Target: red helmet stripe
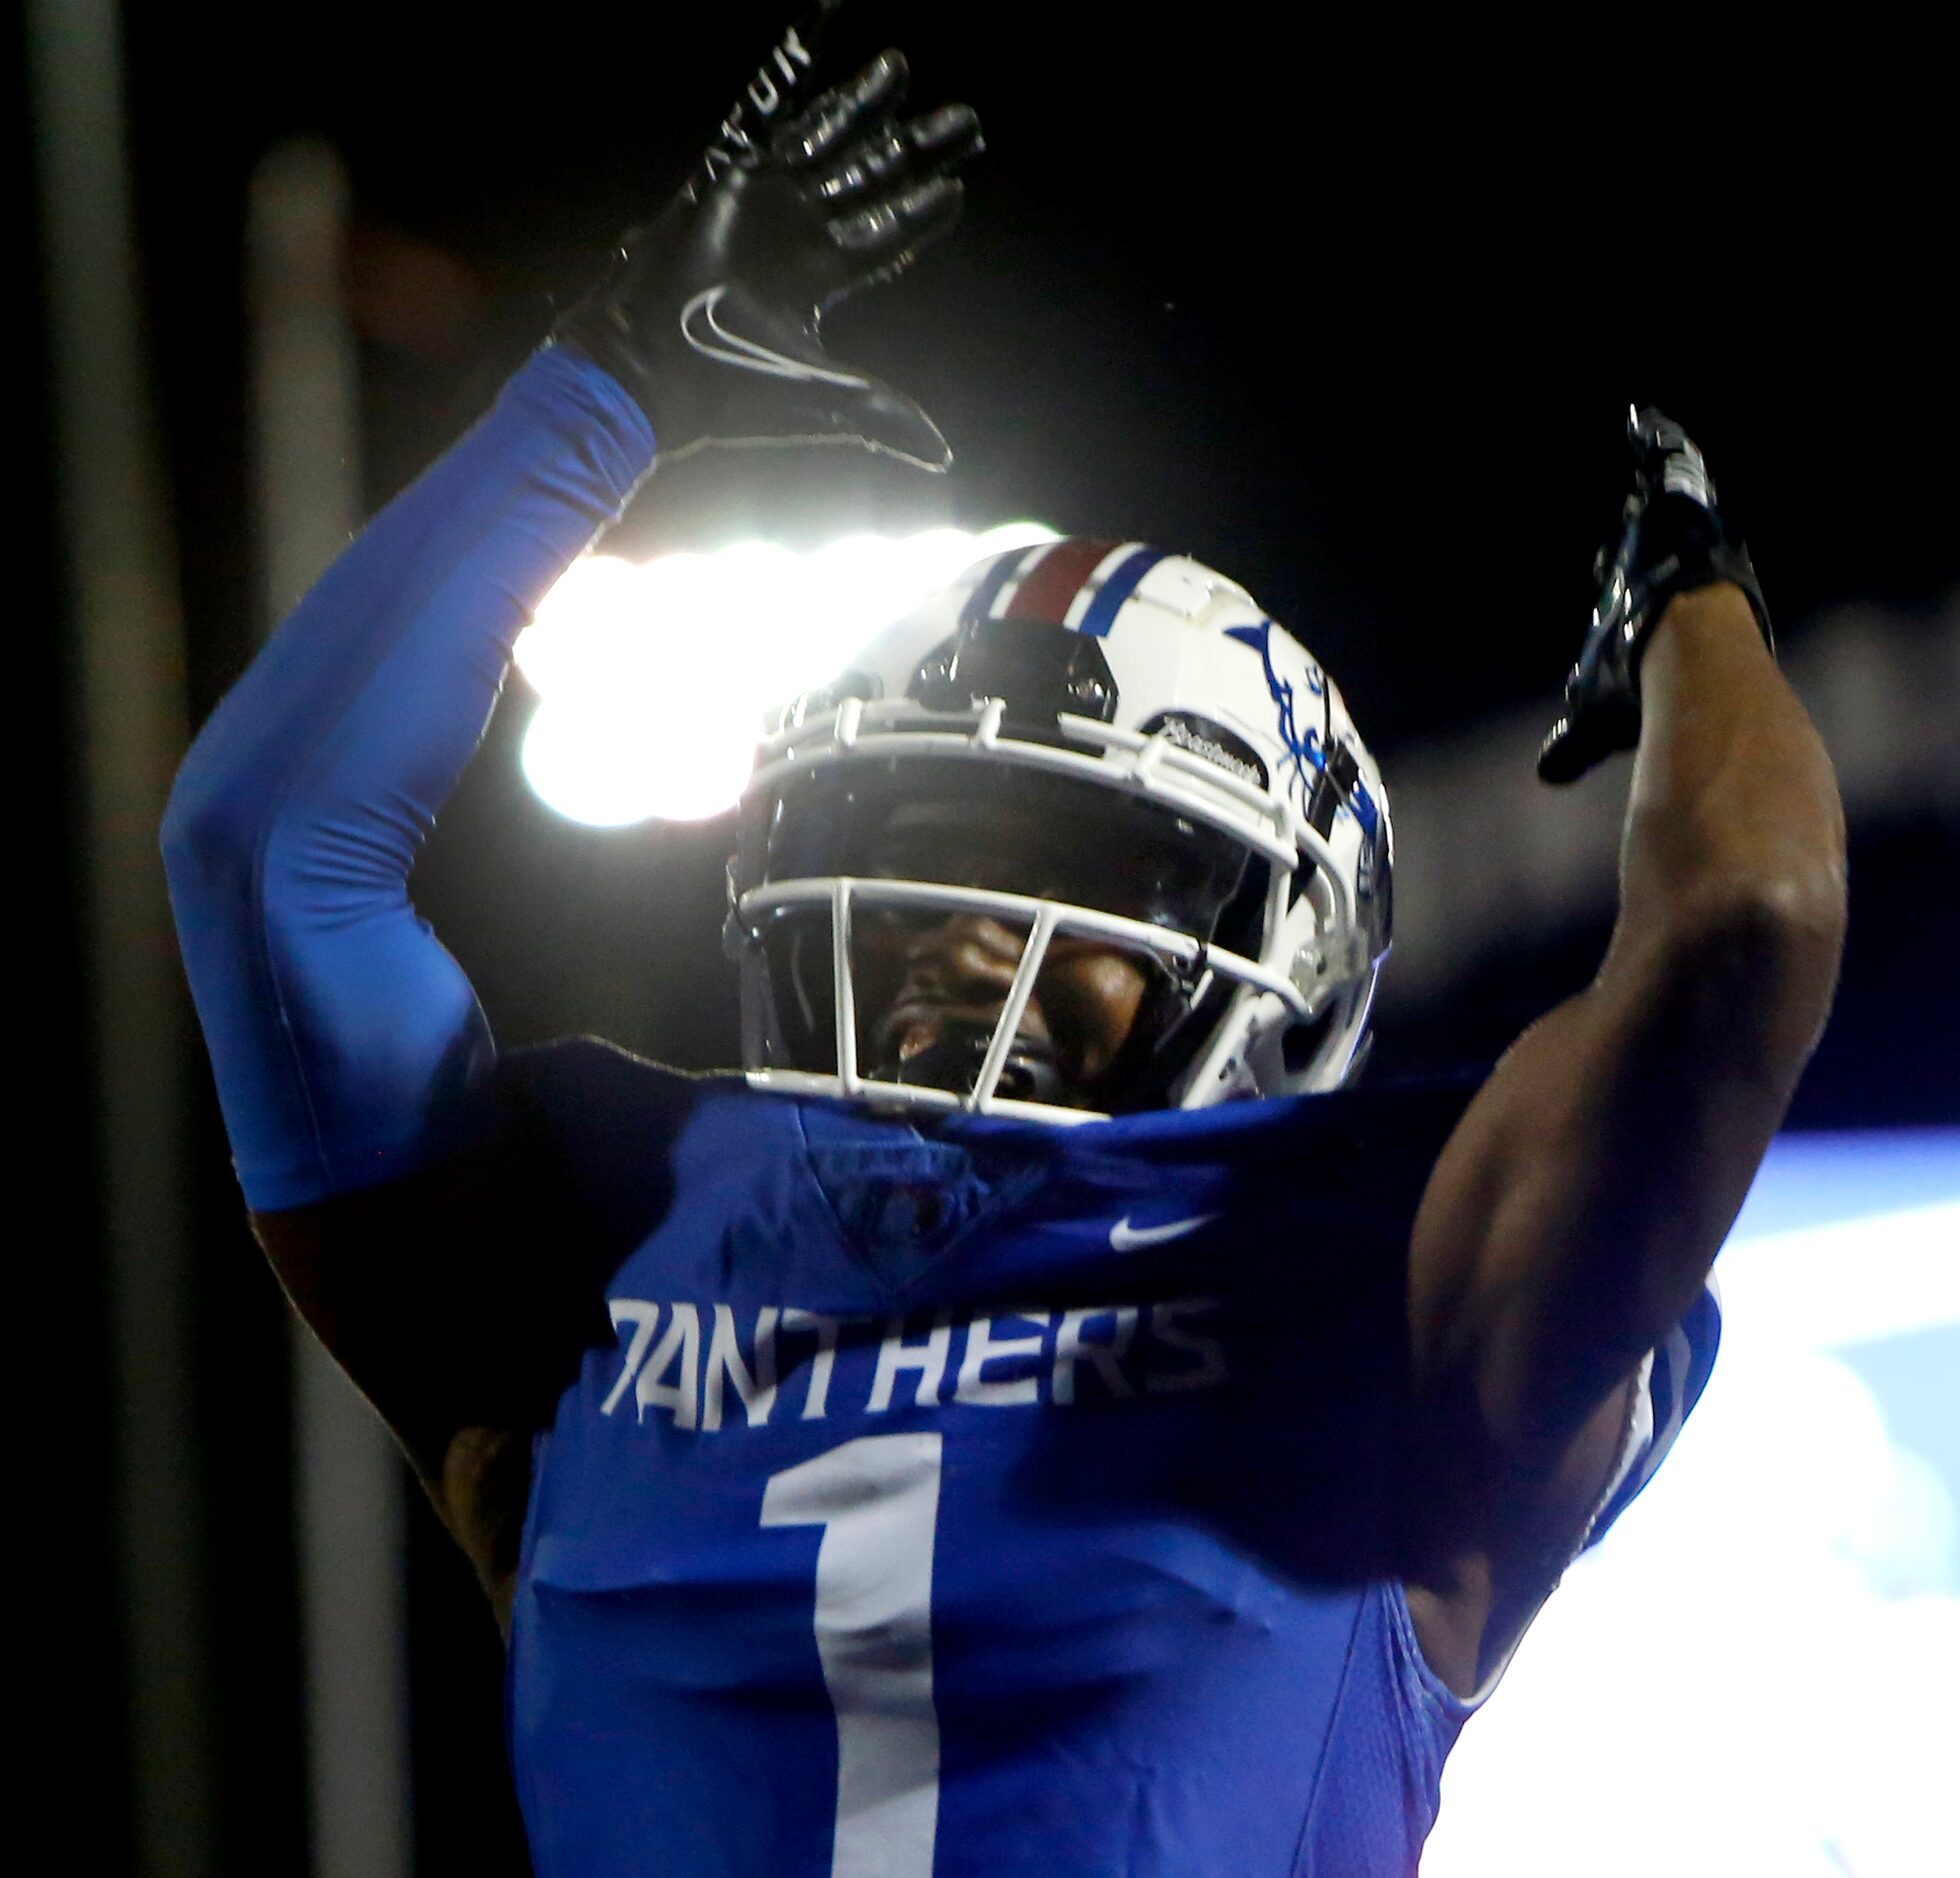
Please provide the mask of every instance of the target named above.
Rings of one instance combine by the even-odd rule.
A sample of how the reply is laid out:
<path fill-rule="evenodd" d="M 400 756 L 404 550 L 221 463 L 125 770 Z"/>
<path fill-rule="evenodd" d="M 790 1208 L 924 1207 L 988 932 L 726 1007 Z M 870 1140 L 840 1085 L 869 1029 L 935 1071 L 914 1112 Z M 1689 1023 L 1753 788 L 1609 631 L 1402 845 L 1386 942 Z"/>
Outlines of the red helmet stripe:
<path fill-rule="evenodd" d="M 1063 624 L 1074 596 L 1112 550 L 1123 544 L 1116 540 L 1075 537 L 1053 543 L 1039 561 L 1024 574 L 1001 618 Z"/>

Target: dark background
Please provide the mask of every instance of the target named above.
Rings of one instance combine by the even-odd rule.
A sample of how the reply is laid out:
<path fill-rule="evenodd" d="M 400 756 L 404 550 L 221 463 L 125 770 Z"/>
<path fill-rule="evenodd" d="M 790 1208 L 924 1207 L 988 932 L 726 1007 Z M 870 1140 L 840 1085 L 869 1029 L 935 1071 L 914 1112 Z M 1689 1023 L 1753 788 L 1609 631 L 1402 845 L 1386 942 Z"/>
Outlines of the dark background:
<path fill-rule="evenodd" d="M 1954 443 L 1950 156 L 1917 139 L 1906 46 L 1874 87 L 1846 60 L 1799 79 L 1783 45 L 1644 44 L 1568 26 L 1559 42 L 1486 18 L 1441 29 L 1395 14 L 1374 29 L 1223 8 L 1135 23 L 1107 8 L 903 9 L 866 2 L 845 20 L 846 50 L 906 46 L 920 103 L 968 98 L 989 130 L 963 230 L 900 287 L 845 308 L 828 326 L 832 347 L 918 395 L 959 453 L 943 483 L 866 459 L 706 458 L 655 477 L 611 545 L 625 550 L 1018 518 L 1184 547 L 1248 584 L 1335 672 L 1393 787 L 1398 757 L 1532 700 L 1549 715 L 1587 614 L 1591 551 L 1618 513 L 1626 402 L 1657 400 L 1693 430 L 1751 543 L 1787 653 L 1842 604 L 1877 602 L 1939 632 L 1959 574 Z M 361 336 L 367 500 L 378 507 L 471 420 L 589 276 L 612 233 L 659 204 L 783 22 L 770 6 L 513 14 L 357 0 L 326 11 L 132 9 L 124 23 L 144 288 L 183 581 L 195 719 L 240 671 L 262 629 L 251 518 L 241 233 L 248 176 L 280 139 L 316 132 L 341 151 L 355 190 L 348 286 Z M 591 1028 L 689 1066 L 733 1058 L 733 999 L 716 938 L 726 827 L 593 833 L 549 817 L 518 781 L 507 710 L 430 848 L 417 894 L 469 969 L 507 1042 Z M 199 1431 L 208 1457 L 223 1807 L 211 1872 L 299 1870 L 303 1835 L 282 1306 L 246 1235 L 209 1098 L 198 1175 Z M 1854 926 L 1839 1009 L 1792 1119 L 1810 1127 L 1960 1120 L 1953 894 L 1960 811 L 1952 801 L 1854 827 Z M 500 1654 L 471 1582 L 418 1504 L 412 1558 L 419 1860 L 427 1872 L 523 1870 L 501 1765 Z M 29 566 L 17 683 L 50 747 L 30 831 L 41 973 L 26 1043 L 81 1194 L 96 1158 L 84 1069 L 57 1018 L 82 1002 L 65 752 L 74 737 L 54 510 L 44 488 L 23 498 Z M 110 1514 L 85 1462 L 65 1471 L 58 1626 L 90 1642 L 62 1709 L 100 1770 L 68 1837 L 71 1864 L 120 1870 L 129 1822 L 114 1720 L 127 1695 L 114 1644 Z M 1611 913 L 1528 932 L 1437 999 L 1385 1007 L 1378 1063 L 1396 1071 L 1489 1060 L 1528 1018 L 1590 975 Z M 106 1354 L 86 1337 L 106 1283 L 84 1208 L 63 1235 L 69 1453 L 101 1453 L 114 1437 Z M 15 445 L 27 463 L 47 460 L 50 417 L 36 373 Z"/>

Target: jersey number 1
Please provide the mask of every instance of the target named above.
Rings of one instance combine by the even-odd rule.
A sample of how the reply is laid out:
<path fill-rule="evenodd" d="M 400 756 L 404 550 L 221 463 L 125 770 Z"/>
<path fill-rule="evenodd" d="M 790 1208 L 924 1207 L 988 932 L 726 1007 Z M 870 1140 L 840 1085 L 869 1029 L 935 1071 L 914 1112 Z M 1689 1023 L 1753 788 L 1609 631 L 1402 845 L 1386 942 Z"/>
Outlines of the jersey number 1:
<path fill-rule="evenodd" d="M 824 1681 L 836 1716 L 839 1768 L 831 1878 L 932 1878 L 939 1782 L 939 1735 L 933 1700 L 930 1602 L 943 1440 L 938 1434 L 912 1433 L 858 1438 L 769 1478 L 759 1519 L 763 1527 L 822 1525 L 815 1580 L 814 1630 Z"/>

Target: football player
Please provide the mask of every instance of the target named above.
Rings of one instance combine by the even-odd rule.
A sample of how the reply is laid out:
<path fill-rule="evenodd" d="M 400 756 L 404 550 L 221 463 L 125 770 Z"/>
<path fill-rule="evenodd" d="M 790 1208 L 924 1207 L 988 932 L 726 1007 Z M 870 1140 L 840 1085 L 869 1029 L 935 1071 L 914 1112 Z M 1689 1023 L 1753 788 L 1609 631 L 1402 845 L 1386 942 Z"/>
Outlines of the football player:
<path fill-rule="evenodd" d="M 1435 1812 L 1441 1759 L 1564 1568 L 1649 1477 L 1707 1376 L 1716 1323 L 1704 1280 L 1826 1014 L 1843 927 L 1843 832 L 1828 762 L 1774 661 L 1759 589 L 1690 441 L 1652 412 L 1634 417 L 1632 495 L 1543 771 L 1563 781 L 1636 747 L 1618 922 L 1597 979 L 1525 1034 L 1481 1087 L 1354 1084 L 1390 928 L 1391 823 L 1382 780 L 1322 667 L 1231 580 L 1135 542 L 1071 539 L 993 558 L 874 643 L 835 687 L 789 707 L 759 749 L 731 868 L 728 940 L 743 973 L 745 1072 L 690 1078 L 588 1041 L 499 1058 L 469 984 L 410 904 L 413 855 L 476 744 L 527 615 L 656 462 L 708 443 L 837 440 L 943 466 L 944 442 L 916 403 L 825 351 L 817 319 L 839 295 L 893 276 L 954 221 L 977 124 L 960 106 L 908 118 L 897 54 L 806 105 L 810 46 L 788 37 L 697 174 L 465 438 L 372 522 L 297 608 L 200 734 L 163 831 L 173 902 L 247 1203 L 294 1304 L 393 1428 L 506 1630 L 513 1770 L 540 1874 L 1385 1874 L 1411 1872 Z"/>

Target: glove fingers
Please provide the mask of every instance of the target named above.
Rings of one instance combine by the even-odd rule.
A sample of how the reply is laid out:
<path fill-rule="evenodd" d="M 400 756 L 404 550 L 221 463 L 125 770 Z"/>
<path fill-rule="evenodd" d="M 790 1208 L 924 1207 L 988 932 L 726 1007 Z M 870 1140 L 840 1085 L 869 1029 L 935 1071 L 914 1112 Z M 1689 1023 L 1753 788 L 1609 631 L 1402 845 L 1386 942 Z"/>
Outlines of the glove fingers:
<path fill-rule="evenodd" d="M 781 128 L 771 141 L 772 154 L 793 171 L 813 167 L 835 158 L 849 140 L 895 108 L 902 98 L 909 80 L 909 68 L 902 52 L 889 48 L 851 79 L 823 94 L 800 115 Z"/>
<path fill-rule="evenodd" d="M 849 146 L 838 162 L 816 180 L 816 193 L 828 210 L 894 185 L 908 173 L 910 150 L 899 127 L 887 124 Z"/>
<path fill-rule="evenodd" d="M 1539 778 L 1546 783 L 1561 786 L 1576 781 L 1598 758 L 1584 749 L 1573 733 L 1571 719 L 1561 716 L 1539 750 L 1536 766 Z"/>
<path fill-rule="evenodd" d="M 817 193 L 827 207 L 848 204 L 892 187 L 904 179 L 948 174 L 984 149 L 977 113 L 965 105 L 949 105 L 901 124 L 885 124 L 846 148 L 841 157 L 817 182 Z"/>
<path fill-rule="evenodd" d="M 936 177 L 910 186 L 834 220 L 829 226 L 833 243 L 849 261 L 855 281 L 888 277 L 908 264 L 917 250 L 951 231 L 961 214 L 964 190 L 958 178 Z"/>
<path fill-rule="evenodd" d="M 978 114 L 965 104 L 948 104 L 902 126 L 913 153 L 913 166 L 916 173 L 942 174 L 980 154 L 985 149 Z"/>
<path fill-rule="evenodd" d="M 1670 451 L 1693 447 L 1682 427 L 1655 407 L 1629 407 L 1628 430 L 1629 441 L 1638 457 L 1653 450 Z"/>
<path fill-rule="evenodd" d="M 1630 697 L 1596 702 L 1586 711 L 1570 710 L 1561 716 L 1545 740 L 1537 758 L 1537 772 L 1542 782 L 1562 786 L 1577 780 L 1610 755 L 1637 747 L 1640 723 L 1638 704 Z"/>
<path fill-rule="evenodd" d="M 1712 507 L 1716 495 L 1701 452 L 1683 428 L 1655 407 L 1629 410 L 1628 438 L 1635 457 L 1637 487 L 1648 495 L 1667 493 L 1684 495 L 1704 508 Z"/>

